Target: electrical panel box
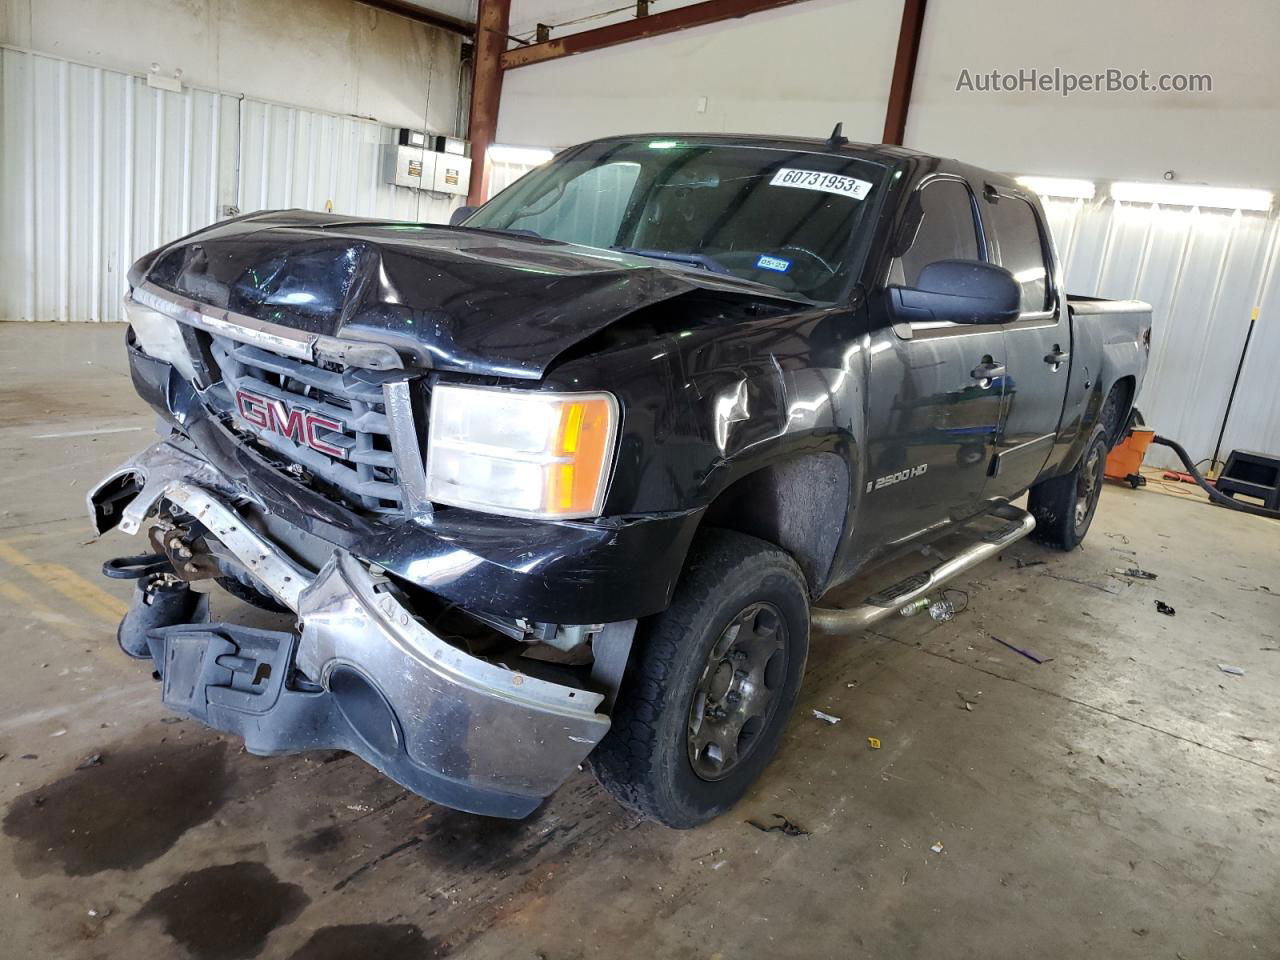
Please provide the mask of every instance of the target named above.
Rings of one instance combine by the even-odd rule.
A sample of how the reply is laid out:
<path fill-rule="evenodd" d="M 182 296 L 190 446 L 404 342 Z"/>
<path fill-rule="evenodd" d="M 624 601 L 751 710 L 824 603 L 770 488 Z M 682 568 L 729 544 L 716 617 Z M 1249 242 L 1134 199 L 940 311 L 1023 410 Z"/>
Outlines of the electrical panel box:
<path fill-rule="evenodd" d="M 396 144 L 383 144 L 383 181 L 398 186 L 431 190 L 435 189 L 436 167 L 439 154 L 421 147 Z"/>
<path fill-rule="evenodd" d="M 440 193 L 465 196 L 470 190 L 471 159 L 465 155 L 467 147 L 466 141 L 444 136 L 401 129 L 396 132 L 396 142 L 383 144 L 382 163 L 382 178 L 385 183 Z"/>
<path fill-rule="evenodd" d="M 436 154 L 434 182 L 433 189 L 437 192 L 466 196 L 470 191 L 471 159 L 464 156 L 442 153 Z"/>

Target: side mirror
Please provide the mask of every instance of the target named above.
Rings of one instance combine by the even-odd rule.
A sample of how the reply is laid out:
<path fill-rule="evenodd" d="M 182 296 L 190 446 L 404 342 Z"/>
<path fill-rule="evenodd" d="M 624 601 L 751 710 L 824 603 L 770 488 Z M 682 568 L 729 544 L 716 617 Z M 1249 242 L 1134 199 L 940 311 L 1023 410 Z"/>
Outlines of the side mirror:
<path fill-rule="evenodd" d="M 464 205 L 453 210 L 450 215 L 448 225 L 451 226 L 456 226 L 462 223 L 477 211 L 478 207 Z"/>
<path fill-rule="evenodd" d="M 967 324 L 1005 323 L 1017 319 L 1021 311 L 1021 288 L 1008 270 L 996 265 L 972 260 L 941 260 L 926 265 L 921 271 L 915 287 L 891 286 L 886 289 L 888 309 L 894 321 L 900 323 L 939 321 Z"/>

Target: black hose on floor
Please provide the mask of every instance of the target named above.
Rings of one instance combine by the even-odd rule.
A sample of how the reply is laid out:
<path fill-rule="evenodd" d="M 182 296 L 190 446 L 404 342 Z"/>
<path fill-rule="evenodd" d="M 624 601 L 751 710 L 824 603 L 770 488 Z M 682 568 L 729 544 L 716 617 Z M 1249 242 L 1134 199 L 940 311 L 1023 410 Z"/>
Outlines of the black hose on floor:
<path fill-rule="evenodd" d="M 1182 446 L 1174 441 L 1156 434 L 1152 439 L 1153 443 L 1163 445 L 1172 449 L 1182 462 L 1187 472 L 1208 495 L 1211 501 L 1228 508 L 1273 519 L 1280 519 L 1280 510 L 1273 510 L 1245 502 L 1238 501 L 1222 493 L 1206 481 L 1197 469 L 1195 464 Z"/>

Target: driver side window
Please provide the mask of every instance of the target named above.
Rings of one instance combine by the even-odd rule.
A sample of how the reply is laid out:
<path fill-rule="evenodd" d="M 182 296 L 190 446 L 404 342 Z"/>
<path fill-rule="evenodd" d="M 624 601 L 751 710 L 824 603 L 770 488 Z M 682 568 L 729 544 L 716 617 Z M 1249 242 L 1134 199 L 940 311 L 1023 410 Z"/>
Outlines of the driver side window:
<path fill-rule="evenodd" d="M 888 281 L 889 285 L 915 286 L 922 268 L 938 260 L 954 259 L 980 260 L 977 229 L 971 192 L 963 182 L 949 179 L 929 181 L 916 195 L 920 219 L 909 247 L 892 261 Z"/>

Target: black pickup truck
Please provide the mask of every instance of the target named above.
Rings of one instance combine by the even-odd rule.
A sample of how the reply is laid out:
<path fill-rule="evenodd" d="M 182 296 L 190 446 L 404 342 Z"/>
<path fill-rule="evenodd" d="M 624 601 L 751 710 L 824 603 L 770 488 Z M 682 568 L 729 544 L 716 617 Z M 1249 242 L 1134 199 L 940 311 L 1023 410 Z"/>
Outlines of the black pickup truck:
<path fill-rule="evenodd" d="M 88 496 L 95 529 L 148 533 L 148 552 L 108 563 L 105 573 L 138 581 L 118 642 L 158 673 L 166 705 L 241 736 L 254 754 L 344 748 L 428 799 L 480 814 L 525 817 L 584 761 L 621 802 L 672 827 L 692 827 L 729 808 L 774 755 L 803 676 L 811 628 L 849 632 L 933 597 L 946 580 L 1028 533 L 1068 550 L 1085 537 L 1098 499 L 1106 451 L 1122 430 L 1148 363 L 1150 307 L 1067 297 L 1039 200 L 1008 177 L 900 148 L 767 137 L 651 135 L 603 139 L 569 149 L 451 226 L 373 221 L 294 211 L 257 213 L 208 227 L 142 258 L 130 272 L 127 346 L 135 388 L 168 424 L 164 438 L 108 475 Z M 814 606 L 855 573 L 978 524 L 969 546 L 843 610 Z M 247 602 L 288 615 L 284 630 L 211 620 L 207 593 L 189 584 L 212 579 Z"/>

